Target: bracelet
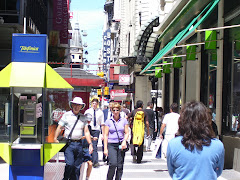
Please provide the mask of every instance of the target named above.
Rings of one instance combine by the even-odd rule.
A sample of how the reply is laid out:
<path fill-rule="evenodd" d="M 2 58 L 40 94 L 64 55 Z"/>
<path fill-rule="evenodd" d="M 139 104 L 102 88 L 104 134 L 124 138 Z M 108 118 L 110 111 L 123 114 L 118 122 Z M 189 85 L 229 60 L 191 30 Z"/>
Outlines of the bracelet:
<path fill-rule="evenodd" d="M 92 143 L 89 143 L 90 146 Z"/>

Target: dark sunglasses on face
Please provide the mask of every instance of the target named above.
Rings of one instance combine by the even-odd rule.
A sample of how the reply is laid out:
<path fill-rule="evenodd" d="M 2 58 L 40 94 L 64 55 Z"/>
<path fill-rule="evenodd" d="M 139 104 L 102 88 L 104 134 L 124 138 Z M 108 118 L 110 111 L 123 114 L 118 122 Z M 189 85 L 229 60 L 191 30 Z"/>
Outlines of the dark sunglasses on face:
<path fill-rule="evenodd" d="M 118 112 L 120 110 L 114 110 L 112 111 L 117 111 Z"/>

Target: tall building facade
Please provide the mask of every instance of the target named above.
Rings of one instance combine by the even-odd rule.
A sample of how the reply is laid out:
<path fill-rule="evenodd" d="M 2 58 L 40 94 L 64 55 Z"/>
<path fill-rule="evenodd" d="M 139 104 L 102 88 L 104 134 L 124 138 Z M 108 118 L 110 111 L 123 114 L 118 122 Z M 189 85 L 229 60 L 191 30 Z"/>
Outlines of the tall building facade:
<path fill-rule="evenodd" d="M 161 88 L 161 84 L 157 83 L 156 79 L 146 76 L 139 76 L 142 66 L 146 65 L 153 58 L 157 51 L 159 47 L 159 43 L 157 42 L 157 38 L 159 35 L 154 32 L 164 18 L 172 8 L 177 1 L 164 1 L 152 0 L 154 1 L 146 0 L 117 0 L 113 1 L 106 1 L 105 5 L 106 17 L 106 21 L 107 27 L 110 27 L 111 31 L 112 42 L 111 57 L 111 63 L 117 63 L 124 64 L 128 66 L 128 73 L 130 76 L 130 81 L 127 87 L 130 91 L 134 93 L 133 99 L 136 101 L 140 99 L 144 101 L 145 105 L 147 102 L 152 100 L 151 94 L 151 90 Z M 160 97 L 158 102 L 157 99 L 155 99 L 158 106 L 162 104 Z"/>
<path fill-rule="evenodd" d="M 213 111 L 213 119 L 217 124 L 220 137 L 225 146 L 225 167 L 234 169 L 240 171 L 238 155 L 240 151 L 239 141 L 240 121 L 238 99 L 239 101 L 239 49 L 240 5 L 238 1 L 214 0 L 180 0 L 172 1 L 162 0 L 158 1 L 136 0 L 123 0 L 121 1 L 114 1 L 119 7 L 117 15 L 120 23 L 118 42 L 120 48 L 118 57 L 119 61 L 127 65 L 129 74 L 133 75 L 133 83 L 129 87 L 135 87 L 135 100 L 141 99 L 145 103 L 153 98 L 150 95 L 150 91 L 154 89 L 161 92 L 157 106 L 162 106 L 167 113 L 171 103 L 176 102 L 181 106 L 186 102 L 192 100 L 201 101 Z"/>

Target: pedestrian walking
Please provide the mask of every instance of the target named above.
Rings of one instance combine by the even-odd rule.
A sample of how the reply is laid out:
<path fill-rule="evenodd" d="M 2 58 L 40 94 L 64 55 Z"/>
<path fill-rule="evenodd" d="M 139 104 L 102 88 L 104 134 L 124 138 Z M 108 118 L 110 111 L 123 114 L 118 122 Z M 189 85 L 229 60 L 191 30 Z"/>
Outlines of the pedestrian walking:
<path fill-rule="evenodd" d="M 157 114 L 158 118 L 157 125 L 157 136 L 160 136 L 160 131 L 162 122 L 164 115 L 163 108 L 161 107 L 157 107 Z"/>
<path fill-rule="evenodd" d="M 161 127 L 160 132 L 160 138 L 163 139 L 163 132 L 166 126 L 166 129 L 163 143 L 162 144 L 162 153 L 166 158 L 167 148 L 168 142 L 175 137 L 176 132 L 177 134 L 178 128 L 178 122 L 180 115 L 176 112 L 178 111 L 178 107 L 177 103 L 172 103 L 170 107 L 170 113 L 166 114 L 164 117 Z"/>
<path fill-rule="evenodd" d="M 93 149 L 92 158 L 93 166 L 94 168 L 99 167 L 98 156 L 98 150 L 97 146 L 100 133 L 101 128 L 102 129 L 102 133 L 104 133 L 104 116 L 102 111 L 99 107 L 98 109 L 99 104 L 99 100 L 98 97 L 93 97 L 91 101 L 91 108 L 87 109 L 85 112 L 85 114 L 90 114 L 92 118 L 92 120 L 89 125 L 91 126 L 91 131 L 93 139 L 92 141 L 93 145 Z"/>
<path fill-rule="evenodd" d="M 147 104 L 147 108 L 145 110 L 146 114 L 148 118 L 149 126 L 149 136 L 146 137 L 147 141 L 148 141 L 147 144 L 147 151 L 150 151 L 151 150 L 150 146 L 151 148 L 151 143 L 153 138 L 153 134 L 155 130 L 155 114 L 153 110 L 153 104 L 152 102 L 148 102 Z"/>
<path fill-rule="evenodd" d="M 67 179 L 75 180 L 79 180 L 80 172 L 80 167 L 82 162 L 83 154 L 82 140 L 83 134 L 84 133 L 87 141 L 89 145 L 89 151 L 90 155 L 93 151 L 93 148 L 91 140 L 90 133 L 88 128 L 87 117 L 80 113 L 80 109 L 81 111 L 85 106 L 85 104 L 80 97 L 76 97 L 69 103 L 71 110 L 64 113 L 62 117 L 58 123 L 58 126 L 55 133 L 54 140 L 55 143 L 59 143 L 58 139 L 57 139 L 59 135 L 63 128 L 65 129 L 64 136 L 69 139 L 70 139 L 70 141 L 64 153 L 66 166 L 65 164 L 64 180 L 69 180 Z"/>
<path fill-rule="evenodd" d="M 144 127 L 146 126 L 147 130 L 147 136 L 149 136 L 149 125 L 148 118 L 146 114 L 143 109 L 143 101 L 139 100 L 138 100 L 136 104 L 136 109 L 129 113 L 128 116 L 129 121 L 131 130 L 131 141 L 130 139 L 131 154 L 133 157 L 133 162 L 136 163 L 140 163 L 142 162 L 143 154 L 143 150 L 144 138 L 144 134 L 145 128 Z M 144 126 L 145 124 L 145 126 L 136 128 L 138 130 L 134 132 L 133 131 L 133 126 L 137 112 L 141 112 L 143 116 Z M 143 141 L 138 145 L 134 145 L 133 139 L 134 133 L 141 134 L 142 131 L 143 133 L 143 137 L 138 137 L 141 138 L 143 139 Z M 136 149 L 137 147 L 137 151 Z"/>
<path fill-rule="evenodd" d="M 221 141 L 216 138 L 211 126 L 211 119 L 208 113 L 208 109 L 200 102 L 193 101 L 185 104 L 181 112 L 179 120 L 179 129 L 177 133 L 177 137 L 171 140 L 168 145 L 167 154 L 167 161 L 168 171 L 171 177 L 175 180 L 179 179 L 184 180 L 188 179 L 201 180 L 205 179 L 208 180 L 216 180 L 221 174 L 223 170 L 224 164 L 224 147 Z"/>
<path fill-rule="evenodd" d="M 86 179 L 84 180 L 89 180 L 92 169 L 93 164 L 92 161 L 92 156 L 89 152 L 89 149 L 87 141 L 85 136 L 83 136 L 82 145 L 83 143 L 83 163 L 86 162 L 87 162 L 87 163 Z M 89 128 L 90 136 L 91 134 L 91 127 L 92 126 L 88 125 L 88 130 Z M 91 124 L 90 123 L 90 121 L 88 121 L 88 124 Z M 91 137 L 92 139 L 92 136 Z"/>
<path fill-rule="evenodd" d="M 103 110 L 104 118 L 104 124 L 108 118 L 109 119 L 112 115 L 111 109 L 112 109 L 114 102 L 110 102 L 109 105 L 109 107 L 108 108 Z M 103 161 L 108 163 L 108 158 L 105 156 L 104 151 L 104 140 L 102 141 L 103 147 L 102 145 L 103 157 Z"/>
<path fill-rule="evenodd" d="M 125 151 L 123 150 L 127 148 L 127 142 L 129 134 L 129 131 L 128 126 L 129 128 L 128 122 L 126 118 L 121 116 L 120 115 L 121 106 L 117 103 L 113 103 L 115 104 L 112 107 L 112 114 L 114 115 L 109 118 L 111 119 L 107 119 L 105 123 L 104 142 L 104 153 L 107 157 L 108 155 L 109 163 L 109 167 L 107 175 L 107 180 L 112 180 L 115 174 L 115 179 L 117 180 L 121 180 L 121 179 L 123 172 L 123 167 L 125 155 Z"/>
<path fill-rule="evenodd" d="M 126 104 L 123 104 L 122 106 L 122 110 L 120 111 L 124 112 L 127 116 L 130 112 L 129 108 L 128 110 Z"/>
<path fill-rule="evenodd" d="M 213 114 L 210 108 L 208 108 L 208 116 L 209 114 L 211 121 L 212 119 L 211 124 L 212 128 L 215 134 L 216 138 L 218 138 L 218 131 L 217 126 L 214 119 L 213 118 Z"/>

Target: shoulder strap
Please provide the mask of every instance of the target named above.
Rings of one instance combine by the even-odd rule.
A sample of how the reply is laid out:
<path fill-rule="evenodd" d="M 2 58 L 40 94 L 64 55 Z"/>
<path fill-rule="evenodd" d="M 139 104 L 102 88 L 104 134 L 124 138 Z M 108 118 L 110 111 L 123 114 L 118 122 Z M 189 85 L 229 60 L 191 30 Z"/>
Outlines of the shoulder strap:
<path fill-rule="evenodd" d="M 120 139 L 118 133 L 114 120 L 112 120 L 113 123 L 116 130 L 116 131 L 118 138 L 120 144 Z"/>
<path fill-rule="evenodd" d="M 80 115 L 78 115 L 77 120 L 76 120 L 74 125 L 69 134 L 67 139 L 70 139 L 73 131 L 80 117 Z"/>

